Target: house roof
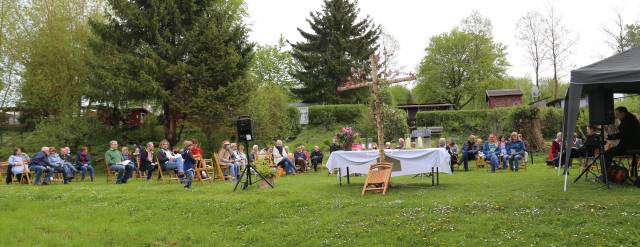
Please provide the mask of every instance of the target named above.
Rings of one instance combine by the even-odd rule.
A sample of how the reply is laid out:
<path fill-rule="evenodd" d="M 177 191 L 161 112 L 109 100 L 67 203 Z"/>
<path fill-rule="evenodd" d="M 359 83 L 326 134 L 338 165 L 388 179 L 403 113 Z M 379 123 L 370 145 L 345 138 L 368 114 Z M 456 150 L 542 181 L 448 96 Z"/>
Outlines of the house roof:
<path fill-rule="evenodd" d="M 489 97 L 509 96 L 519 96 L 523 95 L 522 91 L 519 89 L 499 89 L 497 90 L 486 90 L 486 96 Z"/>

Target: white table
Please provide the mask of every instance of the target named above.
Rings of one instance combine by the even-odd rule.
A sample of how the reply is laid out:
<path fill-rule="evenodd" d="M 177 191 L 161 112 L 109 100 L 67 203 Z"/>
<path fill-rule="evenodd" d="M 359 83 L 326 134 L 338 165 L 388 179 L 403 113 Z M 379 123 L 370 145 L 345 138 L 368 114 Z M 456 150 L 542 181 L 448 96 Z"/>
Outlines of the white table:
<path fill-rule="evenodd" d="M 439 172 L 451 174 L 450 160 L 450 156 L 444 148 L 431 148 L 427 149 L 405 150 L 385 150 L 385 158 L 395 160 L 392 176 L 400 176 L 429 173 L 435 172 Z M 379 150 L 372 150 L 368 151 L 336 151 L 331 154 L 326 164 L 326 166 L 331 173 L 338 168 L 339 177 L 344 176 L 348 176 L 351 174 L 367 174 L 370 165 L 376 163 L 379 156 Z"/>

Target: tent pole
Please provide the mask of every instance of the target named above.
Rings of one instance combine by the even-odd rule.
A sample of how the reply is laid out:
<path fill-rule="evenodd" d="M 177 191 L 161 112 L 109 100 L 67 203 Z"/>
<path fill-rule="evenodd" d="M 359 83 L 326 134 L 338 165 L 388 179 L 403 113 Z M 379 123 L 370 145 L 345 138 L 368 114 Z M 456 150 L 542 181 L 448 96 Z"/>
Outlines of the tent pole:
<path fill-rule="evenodd" d="M 568 91 L 568 99 L 566 102 L 565 112 L 564 115 L 565 125 L 563 125 L 565 132 L 563 135 L 563 146 L 566 151 L 564 155 L 564 182 L 563 189 L 565 193 L 567 190 L 567 186 L 569 167 L 571 159 L 570 159 L 572 151 L 571 147 L 572 143 L 568 140 L 572 140 L 573 134 L 575 132 L 577 117 L 580 105 L 580 97 L 582 94 L 582 84 L 571 84 L 571 85 Z"/>

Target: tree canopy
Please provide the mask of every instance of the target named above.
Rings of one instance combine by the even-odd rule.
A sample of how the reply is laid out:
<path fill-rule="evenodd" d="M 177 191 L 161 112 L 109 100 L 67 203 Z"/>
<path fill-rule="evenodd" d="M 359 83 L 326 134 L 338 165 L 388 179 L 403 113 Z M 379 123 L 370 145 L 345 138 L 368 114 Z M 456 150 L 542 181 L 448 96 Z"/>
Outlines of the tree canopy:
<path fill-rule="evenodd" d="M 298 30 L 304 39 L 304 41 L 293 44 L 293 56 L 300 64 L 302 68 L 294 72 L 293 76 L 302 83 L 302 87 L 293 91 L 307 102 L 338 103 L 365 102 L 369 91 L 365 88 L 337 93 L 336 88 L 350 75 L 352 67 L 369 69 L 369 57 L 378 49 L 377 42 L 381 29 L 368 17 L 358 19 L 359 10 L 357 6 L 357 1 L 341 0 L 324 0 L 322 11 L 312 12 L 309 19 L 307 19 L 312 31 L 308 32 L 298 28 Z"/>
<path fill-rule="evenodd" d="M 207 105 L 214 104 L 226 87 L 240 80 L 245 76 L 252 59 L 254 45 L 248 41 L 248 29 L 242 19 L 244 11 L 242 1 L 206 0 L 155 0 L 143 1 L 109 0 L 111 11 L 104 22 L 97 20 L 92 21 L 92 28 L 97 37 L 91 42 L 95 58 L 92 63 L 95 74 L 90 83 L 96 93 L 89 97 L 95 100 L 110 103 L 117 106 L 128 100 L 152 101 L 162 108 L 166 139 L 175 144 L 177 137 L 177 125 L 191 114 L 208 114 Z M 208 116 L 213 120 L 215 115 Z"/>

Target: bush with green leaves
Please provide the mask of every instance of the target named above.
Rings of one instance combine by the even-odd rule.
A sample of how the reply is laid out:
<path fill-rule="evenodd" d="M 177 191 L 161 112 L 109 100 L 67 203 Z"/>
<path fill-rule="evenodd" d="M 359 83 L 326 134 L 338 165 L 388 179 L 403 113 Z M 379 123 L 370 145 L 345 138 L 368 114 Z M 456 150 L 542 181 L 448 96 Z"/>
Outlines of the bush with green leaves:
<path fill-rule="evenodd" d="M 90 146 L 103 144 L 106 148 L 108 141 L 112 139 L 116 136 L 114 131 L 107 128 L 94 117 L 58 117 L 43 120 L 37 124 L 35 130 L 28 141 L 27 148 L 31 150 L 39 150 L 39 147 L 46 146 L 68 146 L 75 148 L 84 145 Z"/>
<path fill-rule="evenodd" d="M 256 143 L 260 145 L 271 144 L 278 139 L 286 140 L 293 136 L 295 131 L 294 126 L 297 122 L 299 117 L 297 111 L 294 113 L 288 106 L 288 96 L 284 89 L 273 86 L 267 86 L 256 91 L 250 98 L 245 111 L 252 118 L 253 132 Z M 295 117 L 297 119 L 291 119 Z"/>
<path fill-rule="evenodd" d="M 255 167 L 257 172 L 261 175 L 266 178 L 271 178 L 275 176 L 276 174 L 276 169 L 270 166 L 267 160 L 262 159 L 257 159 L 252 163 Z"/>
<path fill-rule="evenodd" d="M 323 125 L 332 126 L 338 124 L 349 125 L 353 125 L 357 119 L 361 117 L 363 113 L 367 111 L 367 107 L 365 105 L 357 104 L 344 104 L 342 105 L 317 105 L 309 107 L 309 123 L 313 125 Z"/>
<path fill-rule="evenodd" d="M 389 106 L 382 106 L 382 120 L 385 138 L 385 142 L 388 141 L 390 142 L 402 138 L 409 133 L 409 129 L 407 121 L 407 114 L 405 111 Z M 362 137 L 371 138 L 373 142 L 377 141 L 377 129 L 375 124 L 375 120 L 371 113 L 367 111 L 368 112 L 363 112 L 356 125 L 356 130 L 362 133 Z"/>

